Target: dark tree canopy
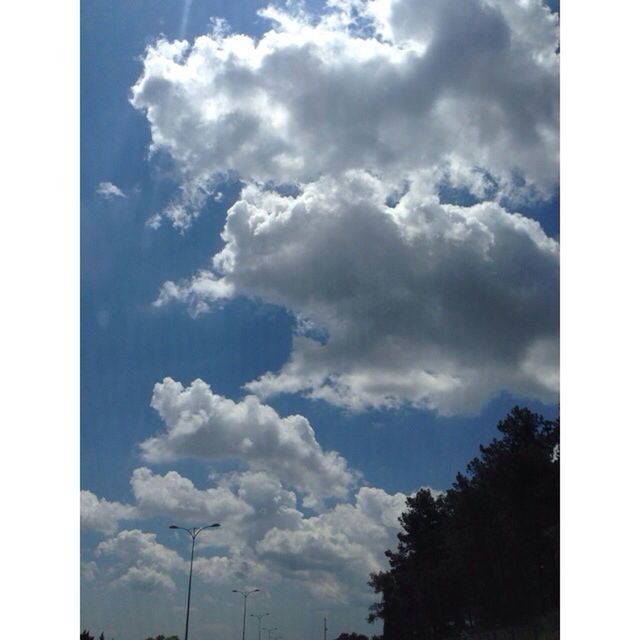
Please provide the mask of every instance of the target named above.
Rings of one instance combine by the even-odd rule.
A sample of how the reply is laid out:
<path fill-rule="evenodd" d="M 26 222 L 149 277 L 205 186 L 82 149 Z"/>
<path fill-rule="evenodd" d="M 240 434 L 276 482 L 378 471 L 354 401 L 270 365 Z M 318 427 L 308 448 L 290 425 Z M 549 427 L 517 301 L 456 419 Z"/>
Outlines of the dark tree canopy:
<path fill-rule="evenodd" d="M 334 640 L 369 640 L 369 638 L 362 634 L 358 634 L 354 632 L 350 633 L 343 632 Z"/>
<path fill-rule="evenodd" d="M 458 474 L 455 483 L 444 495 L 435 496 L 426 489 L 407 499 L 407 511 L 400 517 L 401 529 L 397 551 L 387 551 L 390 570 L 371 575 L 370 586 L 383 598 L 371 607 L 369 620 L 383 619 L 385 640 L 438 639 L 466 630 L 479 630 L 530 623 L 559 608 L 559 421 L 548 421 L 526 409 L 516 407 L 498 426 L 501 437 L 480 448 L 480 455 L 469 463 L 466 474 Z"/>

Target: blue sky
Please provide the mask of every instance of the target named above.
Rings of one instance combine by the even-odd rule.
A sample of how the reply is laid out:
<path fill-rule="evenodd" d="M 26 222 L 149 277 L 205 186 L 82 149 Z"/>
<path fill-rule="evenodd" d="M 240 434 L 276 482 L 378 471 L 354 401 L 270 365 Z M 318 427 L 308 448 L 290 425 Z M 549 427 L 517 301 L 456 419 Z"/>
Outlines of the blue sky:
<path fill-rule="evenodd" d="M 374 39 L 357 24 L 318 23 L 322 3 L 307 3 L 306 18 L 292 9 L 261 18 L 255 14 L 263 2 L 91 2 L 81 6 L 81 484 L 83 491 L 83 626 L 122 640 L 183 632 L 186 543 L 165 527 L 173 518 L 190 527 L 215 514 L 235 537 L 205 540 L 195 577 L 193 633 L 237 634 L 241 607 L 230 589 L 260 587 L 257 603 L 286 636 L 322 637 L 321 617 L 329 615 L 332 631 L 375 632 L 367 623 L 367 571 L 383 567 L 382 551 L 394 542 L 394 523 L 405 496 L 423 485 L 445 490 L 479 448 L 497 434 L 495 424 L 517 402 L 553 418 L 557 416 L 557 263 L 558 219 L 556 22 L 543 8 L 509 13 L 499 1 L 488 13 L 469 0 L 464 7 L 479 16 L 477 32 L 435 2 L 432 14 L 407 1 L 398 3 L 398 15 L 360 14 L 357 18 L 379 31 Z M 210 17 L 226 18 L 228 29 L 203 41 L 231 47 L 232 34 L 247 34 L 257 43 L 267 31 L 278 34 L 256 77 L 230 56 L 202 50 L 202 68 L 217 69 L 210 85 L 183 78 L 175 71 L 197 61 L 190 50 L 174 56 L 156 44 L 162 33 L 168 42 L 211 34 Z M 204 417 L 203 440 L 171 439 L 187 423 L 171 422 L 177 410 Z M 249 439 L 264 423 L 278 443 L 273 448 L 227 443 L 239 431 Z M 421 23 L 443 32 L 433 48 L 421 49 Z M 294 449 L 284 446 L 290 415 L 300 415 Z M 400 190 L 394 214 L 382 209 L 379 195 Z M 286 112 L 284 121 L 266 114 L 260 99 Z M 490 270 L 477 256 L 478 245 L 492 253 Z M 519 47 L 493 47 L 506 32 Z M 354 534 L 369 528 L 375 550 Z M 253 230 L 266 219 L 267 246 Z M 245 406 L 248 382 L 258 404 Z M 289 51 L 293 36 L 306 55 Z M 363 81 L 374 68 L 380 84 Z M 311 216 L 298 223 L 303 201 Z M 283 452 L 290 452 L 290 468 L 281 465 Z M 193 278 L 205 269 L 204 289 Z M 224 411 L 243 415 L 227 423 Z M 199 378 L 211 388 L 189 386 Z M 234 130 L 235 147 L 224 137 Z M 433 94 L 425 97 L 420 78 Z"/>

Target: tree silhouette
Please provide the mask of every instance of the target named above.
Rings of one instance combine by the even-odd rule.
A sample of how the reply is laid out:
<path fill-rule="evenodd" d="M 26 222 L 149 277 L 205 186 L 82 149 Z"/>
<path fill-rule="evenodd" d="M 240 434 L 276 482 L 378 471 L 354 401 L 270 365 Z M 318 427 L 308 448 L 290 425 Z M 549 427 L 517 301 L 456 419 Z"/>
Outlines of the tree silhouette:
<path fill-rule="evenodd" d="M 435 639 L 468 630 L 533 623 L 543 615 L 559 608 L 559 421 L 548 421 L 526 409 L 516 407 L 497 425 L 502 437 L 480 448 L 480 455 L 469 463 L 466 475 L 458 474 L 451 489 L 437 497 L 426 489 L 407 499 L 407 511 L 400 517 L 401 529 L 397 551 L 387 551 L 390 570 L 371 575 L 370 587 L 383 598 L 370 608 L 369 621 L 384 620 L 384 640 Z"/>
<path fill-rule="evenodd" d="M 358 634 L 354 632 L 350 633 L 343 632 L 334 640 L 369 640 L 369 638 L 362 634 Z"/>
<path fill-rule="evenodd" d="M 83 630 L 80 635 L 80 640 L 94 640 L 94 636 L 92 636 L 88 630 Z"/>

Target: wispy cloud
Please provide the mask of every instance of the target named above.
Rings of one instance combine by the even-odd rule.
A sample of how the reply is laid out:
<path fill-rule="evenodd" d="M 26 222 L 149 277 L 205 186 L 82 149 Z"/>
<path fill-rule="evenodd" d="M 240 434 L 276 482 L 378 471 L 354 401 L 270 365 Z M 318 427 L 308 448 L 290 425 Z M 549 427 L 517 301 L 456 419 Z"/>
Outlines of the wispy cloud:
<path fill-rule="evenodd" d="M 126 198 L 125 193 L 118 187 L 114 183 L 108 182 L 100 182 L 96 191 L 97 194 L 107 200 L 115 198 Z"/>

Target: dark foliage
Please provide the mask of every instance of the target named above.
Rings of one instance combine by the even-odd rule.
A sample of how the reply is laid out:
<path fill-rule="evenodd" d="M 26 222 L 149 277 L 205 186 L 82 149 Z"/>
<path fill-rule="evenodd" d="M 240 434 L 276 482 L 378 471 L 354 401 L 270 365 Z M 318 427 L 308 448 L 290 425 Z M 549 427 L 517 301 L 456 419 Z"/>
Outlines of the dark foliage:
<path fill-rule="evenodd" d="M 342 632 L 335 640 L 370 640 L 367 636 L 353 632 L 351 633 Z"/>
<path fill-rule="evenodd" d="M 371 576 L 370 586 L 383 598 L 371 607 L 369 620 L 383 619 L 385 640 L 434 640 L 465 631 L 476 631 L 530 623 L 559 608 L 559 421 L 548 421 L 526 409 L 516 408 L 497 426 L 502 435 L 480 450 L 480 456 L 470 462 L 465 475 L 459 473 L 450 491 L 436 497 L 426 489 L 407 499 L 407 511 L 400 517 L 401 529 L 397 551 L 386 551 L 391 569 Z"/>
<path fill-rule="evenodd" d="M 88 630 L 84 630 L 81 632 L 80 639 L 81 640 L 94 640 L 94 636 L 92 636 Z"/>

